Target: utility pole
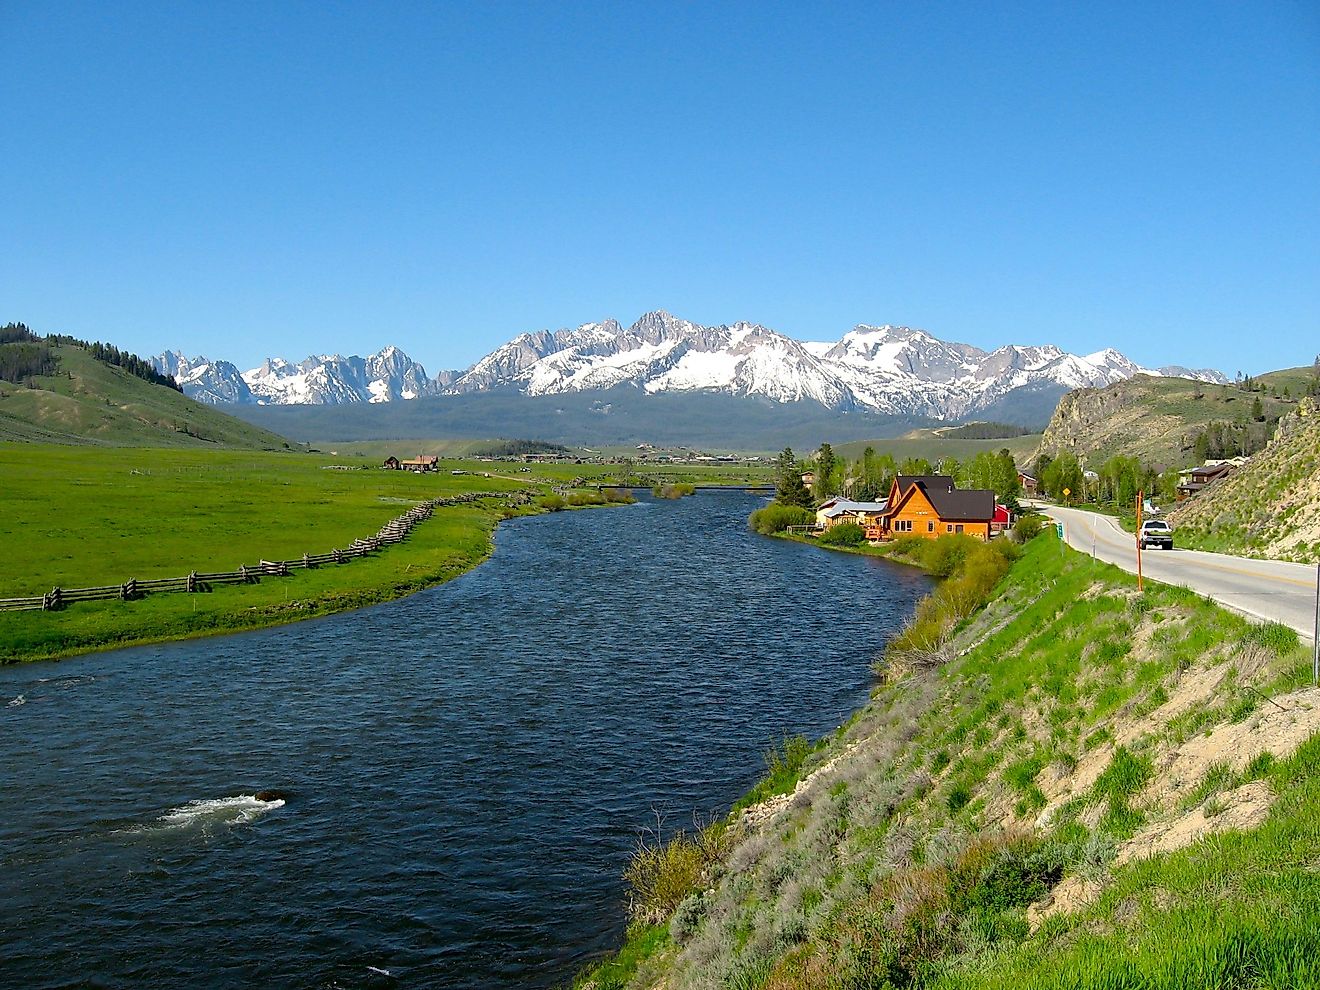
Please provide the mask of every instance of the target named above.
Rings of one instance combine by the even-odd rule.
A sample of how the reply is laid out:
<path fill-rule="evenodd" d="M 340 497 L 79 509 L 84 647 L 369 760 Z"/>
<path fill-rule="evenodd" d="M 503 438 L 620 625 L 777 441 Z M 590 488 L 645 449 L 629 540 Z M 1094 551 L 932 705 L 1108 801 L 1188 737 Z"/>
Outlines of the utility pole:
<path fill-rule="evenodd" d="M 1317 564 L 1317 587 L 1314 624 L 1313 629 L 1313 686 L 1320 687 L 1320 564 Z"/>
<path fill-rule="evenodd" d="M 1136 497 L 1136 552 L 1138 587 L 1139 594 L 1144 592 L 1142 565 L 1142 545 L 1141 536 L 1143 501 L 1144 491 L 1138 490 Z"/>

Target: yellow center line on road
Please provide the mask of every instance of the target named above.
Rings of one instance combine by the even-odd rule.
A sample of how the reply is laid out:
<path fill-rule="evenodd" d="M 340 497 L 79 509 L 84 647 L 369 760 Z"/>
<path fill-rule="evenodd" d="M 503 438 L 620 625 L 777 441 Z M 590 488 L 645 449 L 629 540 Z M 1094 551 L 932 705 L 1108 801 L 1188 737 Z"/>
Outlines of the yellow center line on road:
<path fill-rule="evenodd" d="M 1215 563 L 1197 558 L 1197 564 L 1201 567 L 1281 583 L 1286 583 L 1305 588 L 1312 588 L 1317 585 L 1314 581 L 1277 575 Z M 1111 546 L 1132 549 L 1135 556 L 1135 547 L 1129 547 L 1112 537 L 1112 533 L 1104 533 L 1104 541 Z M 1088 519 L 1083 523 L 1098 540 L 1102 535 L 1094 522 Z M 1111 522 L 1110 526 L 1111 532 L 1116 525 Z M 1133 539 L 1135 543 L 1135 533 Z"/>

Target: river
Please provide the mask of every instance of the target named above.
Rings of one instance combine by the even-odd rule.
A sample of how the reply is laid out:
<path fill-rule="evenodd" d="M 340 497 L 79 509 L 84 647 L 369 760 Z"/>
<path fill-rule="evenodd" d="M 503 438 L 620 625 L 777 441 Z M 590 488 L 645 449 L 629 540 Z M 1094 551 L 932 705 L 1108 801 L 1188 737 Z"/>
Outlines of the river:
<path fill-rule="evenodd" d="M 704 493 L 682 500 L 518 519 L 501 524 L 491 560 L 444 586 L 386 605 L 274 629 L 0 669 L 0 984 L 19 986 L 553 987 L 617 942 L 623 929 L 622 871 L 640 829 L 662 814 L 667 827 L 689 824 L 693 813 L 722 813 L 759 775 L 764 747 L 786 734 L 824 735 L 867 700 L 872 656 L 931 583 L 912 568 L 756 536 L 744 524 L 759 498 L 744 493 Z M 271 787 L 288 791 L 282 802 L 251 797 Z"/>

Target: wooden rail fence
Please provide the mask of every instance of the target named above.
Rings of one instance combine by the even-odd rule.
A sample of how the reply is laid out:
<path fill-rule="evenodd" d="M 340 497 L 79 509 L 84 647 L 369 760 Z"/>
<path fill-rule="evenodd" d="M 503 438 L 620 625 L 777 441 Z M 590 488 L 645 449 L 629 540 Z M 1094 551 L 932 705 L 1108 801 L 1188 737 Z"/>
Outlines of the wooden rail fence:
<path fill-rule="evenodd" d="M 525 504 L 531 500 L 529 492 L 476 492 L 427 500 L 388 522 L 375 534 L 364 539 L 355 539 L 349 547 L 318 554 L 303 554 L 300 558 L 275 561 L 261 560 L 257 565 L 240 565 L 236 570 L 227 572 L 192 572 L 182 577 L 141 580 L 134 578 L 117 585 L 74 589 L 56 587 L 42 595 L 0 600 L 0 611 L 33 610 L 59 610 L 73 603 L 115 599 L 128 601 L 163 592 L 208 592 L 216 585 L 256 583 L 262 577 L 289 576 L 292 568 L 314 568 L 327 564 L 341 564 L 404 540 L 415 525 L 431 516 L 436 508 L 490 498 L 504 498 L 515 504 Z"/>

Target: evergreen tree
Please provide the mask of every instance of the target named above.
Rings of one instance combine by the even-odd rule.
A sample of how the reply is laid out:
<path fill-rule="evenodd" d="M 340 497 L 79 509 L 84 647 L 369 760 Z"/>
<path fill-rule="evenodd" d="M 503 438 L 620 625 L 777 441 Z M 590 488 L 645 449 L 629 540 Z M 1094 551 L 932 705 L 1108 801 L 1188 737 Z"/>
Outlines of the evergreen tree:
<path fill-rule="evenodd" d="M 791 448 L 786 447 L 776 460 L 777 479 L 775 500 L 781 504 L 812 508 L 815 504 L 811 494 L 802 480 L 801 469 Z"/>
<path fill-rule="evenodd" d="M 816 502 L 810 491 L 802 480 L 800 473 L 790 472 L 783 477 L 776 490 L 776 501 L 784 505 L 799 506 L 810 509 L 815 507 Z"/>
<path fill-rule="evenodd" d="M 822 501 L 836 493 L 835 474 L 837 459 L 829 443 L 823 442 L 817 452 L 814 465 L 815 481 L 813 488 L 813 493 L 818 500 Z"/>

